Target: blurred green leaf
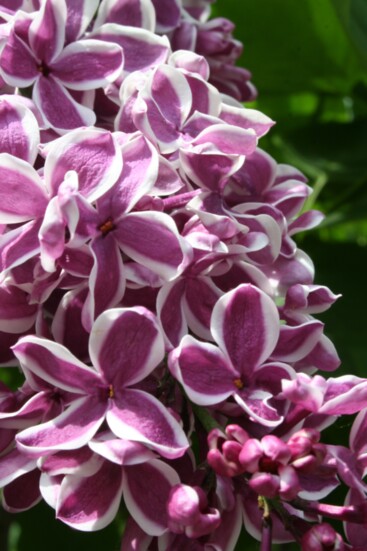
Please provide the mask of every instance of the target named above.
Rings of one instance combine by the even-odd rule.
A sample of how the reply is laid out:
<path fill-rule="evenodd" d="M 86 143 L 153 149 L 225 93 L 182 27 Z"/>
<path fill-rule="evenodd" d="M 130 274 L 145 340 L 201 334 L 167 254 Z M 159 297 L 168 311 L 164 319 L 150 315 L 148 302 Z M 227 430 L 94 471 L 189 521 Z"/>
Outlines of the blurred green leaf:
<path fill-rule="evenodd" d="M 261 94 L 276 93 L 286 94 L 309 91 L 337 94 L 349 94 L 357 83 L 367 79 L 360 58 L 355 48 L 351 48 L 351 40 L 339 12 L 336 11 L 333 0 L 303 0 L 299 2 L 288 0 L 218 0 L 214 7 L 216 14 L 227 17 L 236 23 L 236 35 L 245 45 L 244 53 L 239 64 L 248 67 L 253 73 L 253 79 Z M 360 41 L 365 36 L 362 28 Z"/>

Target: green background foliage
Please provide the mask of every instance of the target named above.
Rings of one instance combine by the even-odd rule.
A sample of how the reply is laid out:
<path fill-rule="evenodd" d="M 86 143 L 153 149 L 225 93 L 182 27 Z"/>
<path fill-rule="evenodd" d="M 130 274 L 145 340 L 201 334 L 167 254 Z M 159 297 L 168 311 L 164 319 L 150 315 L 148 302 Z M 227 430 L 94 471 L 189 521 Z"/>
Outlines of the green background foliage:
<path fill-rule="evenodd" d="M 313 259 L 316 269 L 316 283 L 328 285 L 336 293 L 342 293 L 343 297 L 321 318 L 326 324 L 326 332 L 334 341 L 343 363 L 339 372 L 367 376 L 366 320 L 367 300 L 365 272 L 367 265 L 367 0 L 218 0 L 213 7 L 213 15 L 227 17 L 236 23 L 235 36 L 245 44 L 244 51 L 239 64 L 251 70 L 260 96 L 251 106 L 263 111 L 278 123 L 259 144 L 279 161 L 292 164 L 304 172 L 315 190 L 309 201 L 309 206 L 324 211 L 326 217 L 320 228 L 300 237 L 298 243 Z M 123 516 L 106 529 L 96 534 L 78 533 L 55 521 L 50 508 L 43 504 L 30 511 L 13 517 L 0 511 L 0 551 L 55 551 L 84 549 L 118 551 Z M 335 443 L 345 443 L 351 420 L 336 423 L 336 428 L 325 436 Z M 255 550 L 260 546 L 243 533 L 237 549 Z M 298 546 L 290 544 L 273 549 L 296 550 Z"/>

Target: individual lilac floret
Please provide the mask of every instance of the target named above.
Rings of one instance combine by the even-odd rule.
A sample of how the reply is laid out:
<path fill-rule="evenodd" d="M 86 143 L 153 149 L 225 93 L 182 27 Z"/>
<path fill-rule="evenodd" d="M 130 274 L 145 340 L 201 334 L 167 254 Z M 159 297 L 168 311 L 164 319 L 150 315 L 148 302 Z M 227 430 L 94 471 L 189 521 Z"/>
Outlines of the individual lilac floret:
<path fill-rule="evenodd" d="M 302 551 L 345 551 L 350 547 L 345 545 L 342 538 L 335 530 L 332 526 L 326 523 L 314 525 L 302 538 L 301 545 Z"/>
<path fill-rule="evenodd" d="M 116 436 L 129 440 L 142 442 L 164 456 L 173 458 L 181 456 L 188 447 L 187 439 L 179 423 L 157 399 L 148 393 L 133 387 L 147 377 L 161 361 L 164 355 L 164 344 L 162 335 L 154 317 L 149 311 L 141 307 L 105 311 L 93 325 L 89 343 L 89 354 L 94 367 L 88 367 L 71 354 L 65 347 L 45 339 L 29 336 L 19 340 L 13 350 L 27 378 L 36 376 L 60 389 L 71 393 L 69 405 L 60 415 L 45 423 L 22 431 L 16 438 L 21 449 L 32 455 L 46 455 L 54 451 L 77 449 L 88 443 L 105 420 Z"/>
<path fill-rule="evenodd" d="M 219 511 L 216 509 L 208 507 L 208 501 L 205 492 L 199 487 L 193 487 L 181 484 L 172 488 L 169 498 L 167 506 L 169 521 L 168 526 L 171 531 L 178 534 L 183 533 L 190 538 L 197 538 L 212 532 L 219 526 L 221 519 Z"/>
<path fill-rule="evenodd" d="M 169 358 L 169 366 L 172 373 L 183 386 L 188 396 L 194 403 L 205 406 L 218 404 L 231 396 L 252 420 L 267 426 L 275 426 L 281 423 L 282 415 L 272 403 L 272 398 L 279 393 L 279 380 L 293 378 L 295 374 L 289 365 L 278 362 L 270 362 L 269 358 L 276 347 L 280 332 L 280 322 L 277 309 L 271 298 L 251 284 L 243 284 L 221 297 L 214 307 L 211 322 L 211 333 L 218 346 L 198 341 L 189 335 L 182 339 L 179 347 L 172 351 Z"/>
<path fill-rule="evenodd" d="M 123 53 L 119 44 L 111 44 L 95 39 L 83 39 L 65 45 L 66 22 L 68 15 L 66 0 L 45 0 L 36 15 L 27 19 L 16 15 L 7 41 L 0 56 L 0 72 L 6 83 L 21 88 L 33 86 L 32 96 L 35 103 L 50 126 L 59 133 L 76 127 L 94 125 L 95 115 L 91 109 L 78 103 L 68 90 L 77 91 L 93 90 L 114 81 L 119 75 L 123 66 Z"/>

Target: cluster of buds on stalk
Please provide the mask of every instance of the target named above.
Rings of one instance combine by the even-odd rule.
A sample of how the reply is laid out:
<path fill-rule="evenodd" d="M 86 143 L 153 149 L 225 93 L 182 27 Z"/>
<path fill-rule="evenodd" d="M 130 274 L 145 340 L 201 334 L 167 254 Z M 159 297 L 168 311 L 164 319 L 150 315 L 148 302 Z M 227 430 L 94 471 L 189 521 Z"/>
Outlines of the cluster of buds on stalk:
<path fill-rule="evenodd" d="M 2 0 L 0 4 L 0 361 L 9 385 L 0 385 L 0 483 L 4 508 L 12 513 L 29 509 L 42 500 L 55 510 L 55 518 L 77 530 L 94 531 L 106 527 L 119 514 L 121 502 L 129 513 L 120 551 L 234 550 L 242 529 L 262 542 L 262 551 L 270 551 L 272 543 L 296 541 L 304 551 L 362 550 L 367 537 L 365 468 L 367 444 L 367 379 L 350 375 L 327 377 L 339 367 L 339 356 L 316 315 L 325 311 L 338 299 L 327 287 L 315 284 L 313 262 L 292 237 L 322 221 L 319 211 L 301 211 L 311 191 L 303 174 L 291 166 L 279 164 L 258 145 L 274 123 L 267 115 L 241 104 L 257 95 L 249 72 L 235 65 L 243 46 L 232 37 L 233 23 L 223 18 L 209 19 L 211 0 Z M 322 443 L 322 431 L 343 415 L 358 414 L 352 426 L 349 447 Z M 349 488 L 343 506 L 323 502 L 338 485 Z M 344 536 L 328 524 L 330 518 L 344 522 Z"/>

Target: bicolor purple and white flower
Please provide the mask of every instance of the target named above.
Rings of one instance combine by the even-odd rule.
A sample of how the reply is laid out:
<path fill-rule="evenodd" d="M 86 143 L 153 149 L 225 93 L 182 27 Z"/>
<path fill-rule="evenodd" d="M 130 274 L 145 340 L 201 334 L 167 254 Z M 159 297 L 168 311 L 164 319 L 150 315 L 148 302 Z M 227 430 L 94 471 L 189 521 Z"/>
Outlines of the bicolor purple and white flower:
<path fill-rule="evenodd" d="M 54 342 L 36 337 L 23 337 L 14 348 L 14 352 L 19 361 L 26 376 L 36 376 L 70 394 L 70 403 L 61 414 L 48 422 L 22 431 L 17 437 L 18 446 L 34 456 L 46 455 L 54 451 L 77 449 L 88 443 L 105 420 L 116 436 L 129 440 L 142 442 L 165 457 L 173 458 L 181 456 L 188 447 L 188 441 L 178 422 L 155 397 L 135 387 L 151 373 L 164 357 L 164 343 L 158 325 L 150 312 L 143 308 L 137 308 L 108 310 L 99 317 L 93 326 L 89 343 L 89 353 L 94 367 L 89 367 L 78 360 L 64 347 Z"/>

